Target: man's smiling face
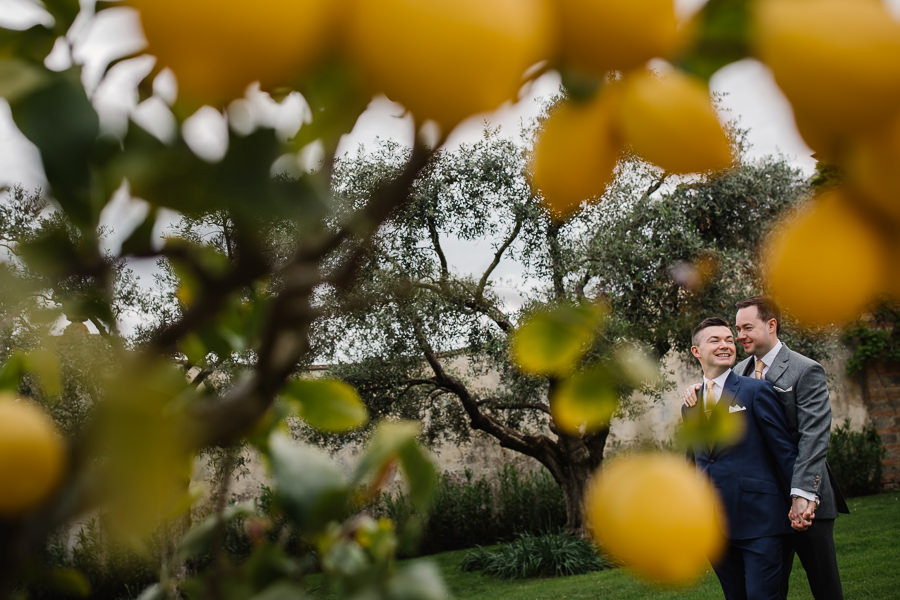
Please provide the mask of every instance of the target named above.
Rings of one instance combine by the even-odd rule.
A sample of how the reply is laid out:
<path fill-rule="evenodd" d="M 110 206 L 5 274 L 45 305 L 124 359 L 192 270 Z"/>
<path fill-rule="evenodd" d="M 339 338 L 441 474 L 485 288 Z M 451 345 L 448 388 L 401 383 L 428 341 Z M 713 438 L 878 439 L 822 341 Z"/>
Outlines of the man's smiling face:
<path fill-rule="evenodd" d="M 762 357 L 772 349 L 777 342 L 777 323 L 775 318 L 765 322 L 761 319 L 757 305 L 738 309 L 736 316 L 736 326 L 738 334 L 738 340 L 747 354 Z"/>
<path fill-rule="evenodd" d="M 698 332 L 695 338 L 695 344 L 691 349 L 692 354 L 699 360 L 704 373 L 709 378 L 713 378 L 733 366 L 736 355 L 736 348 L 732 331 L 729 327 L 721 326 L 710 326 Z"/>

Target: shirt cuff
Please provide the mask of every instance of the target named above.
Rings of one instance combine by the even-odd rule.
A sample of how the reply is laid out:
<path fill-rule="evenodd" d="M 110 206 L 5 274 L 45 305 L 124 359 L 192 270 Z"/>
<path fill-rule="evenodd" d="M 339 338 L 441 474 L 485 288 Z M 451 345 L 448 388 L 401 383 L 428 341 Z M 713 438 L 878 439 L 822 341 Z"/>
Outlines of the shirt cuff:
<path fill-rule="evenodd" d="M 818 496 L 815 494 L 806 491 L 799 488 L 792 488 L 790 491 L 791 498 L 795 496 L 804 498 L 804 499 L 818 503 Z"/>

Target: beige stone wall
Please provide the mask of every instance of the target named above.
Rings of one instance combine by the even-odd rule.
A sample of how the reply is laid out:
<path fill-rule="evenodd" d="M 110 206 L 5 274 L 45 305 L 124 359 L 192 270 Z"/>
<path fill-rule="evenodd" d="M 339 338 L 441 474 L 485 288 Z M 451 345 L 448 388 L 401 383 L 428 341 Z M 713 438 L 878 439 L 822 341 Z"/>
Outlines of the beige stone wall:
<path fill-rule="evenodd" d="M 668 355 L 663 365 L 674 385 L 659 402 L 643 396 L 634 397 L 633 401 L 644 406 L 643 414 L 634 419 L 615 418 L 611 424 L 611 433 L 607 446 L 607 455 L 641 442 L 665 445 L 670 441 L 680 418 L 681 392 L 686 386 L 702 379 L 697 363 L 687 363 L 674 355 Z M 485 475 L 490 478 L 505 463 L 513 463 L 523 471 L 540 467 L 533 459 L 512 451 L 501 448 L 493 438 L 475 431 L 470 442 L 460 445 L 445 443 L 431 449 L 441 470 L 462 477 L 466 469 L 470 469 L 475 478 Z M 832 423 L 834 428 L 849 417 L 853 429 L 859 429 L 868 422 L 869 416 L 862 398 L 862 391 L 859 385 L 844 375 L 844 357 L 836 357 L 824 364 L 829 377 L 829 388 L 832 405 Z M 254 498 L 265 478 L 258 458 L 250 451 L 246 451 L 247 469 L 232 485 L 231 490 L 239 499 Z M 360 448 L 348 447 L 335 455 L 336 460 L 350 468 Z M 449 367 L 462 376 L 466 371 L 466 361 L 464 356 L 454 356 L 448 361 Z M 487 391 L 498 382 L 496 376 L 487 375 L 475 379 L 474 383 Z M 208 481 L 211 474 L 207 465 L 201 462 L 197 465 L 194 482 Z M 394 490 L 401 485 L 395 475 Z"/>

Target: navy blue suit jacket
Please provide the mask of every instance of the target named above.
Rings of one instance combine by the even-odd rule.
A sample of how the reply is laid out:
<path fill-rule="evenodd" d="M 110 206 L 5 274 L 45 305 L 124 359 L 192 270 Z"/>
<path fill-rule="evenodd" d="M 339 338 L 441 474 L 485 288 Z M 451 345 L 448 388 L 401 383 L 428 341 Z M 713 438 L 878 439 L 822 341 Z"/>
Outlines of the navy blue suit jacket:
<path fill-rule="evenodd" d="M 744 419 L 744 436 L 734 445 L 709 447 L 703 442 L 691 448 L 695 464 L 711 478 L 723 501 L 731 539 L 749 539 L 788 533 L 792 532 L 788 515 L 790 507 L 790 483 L 797 449 L 771 382 L 736 375 L 733 371 L 727 377 L 720 401 L 730 403 L 727 419 Z M 682 406 L 682 418 L 702 418 L 703 405 L 702 400 L 693 407 Z"/>

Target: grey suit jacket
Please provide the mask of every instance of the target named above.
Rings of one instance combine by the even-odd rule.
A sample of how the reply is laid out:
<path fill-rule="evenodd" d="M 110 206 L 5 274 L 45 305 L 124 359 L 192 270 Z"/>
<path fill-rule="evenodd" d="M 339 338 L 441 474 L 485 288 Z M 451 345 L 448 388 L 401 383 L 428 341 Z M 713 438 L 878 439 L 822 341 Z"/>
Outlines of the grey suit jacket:
<path fill-rule="evenodd" d="M 849 512 L 845 501 L 827 465 L 826 460 L 830 437 L 831 419 L 831 409 L 825 372 L 820 364 L 794 351 L 783 345 L 766 374 L 766 379 L 774 385 L 779 400 L 784 410 L 788 425 L 797 442 L 798 453 L 793 472 L 791 486 L 819 495 L 820 504 L 816 512 L 817 518 L 830 519 L 836 518 L 838 512 Z M 749 356 L 734 367 L 734 372 L 753 377 L 754 360 Z"/>

